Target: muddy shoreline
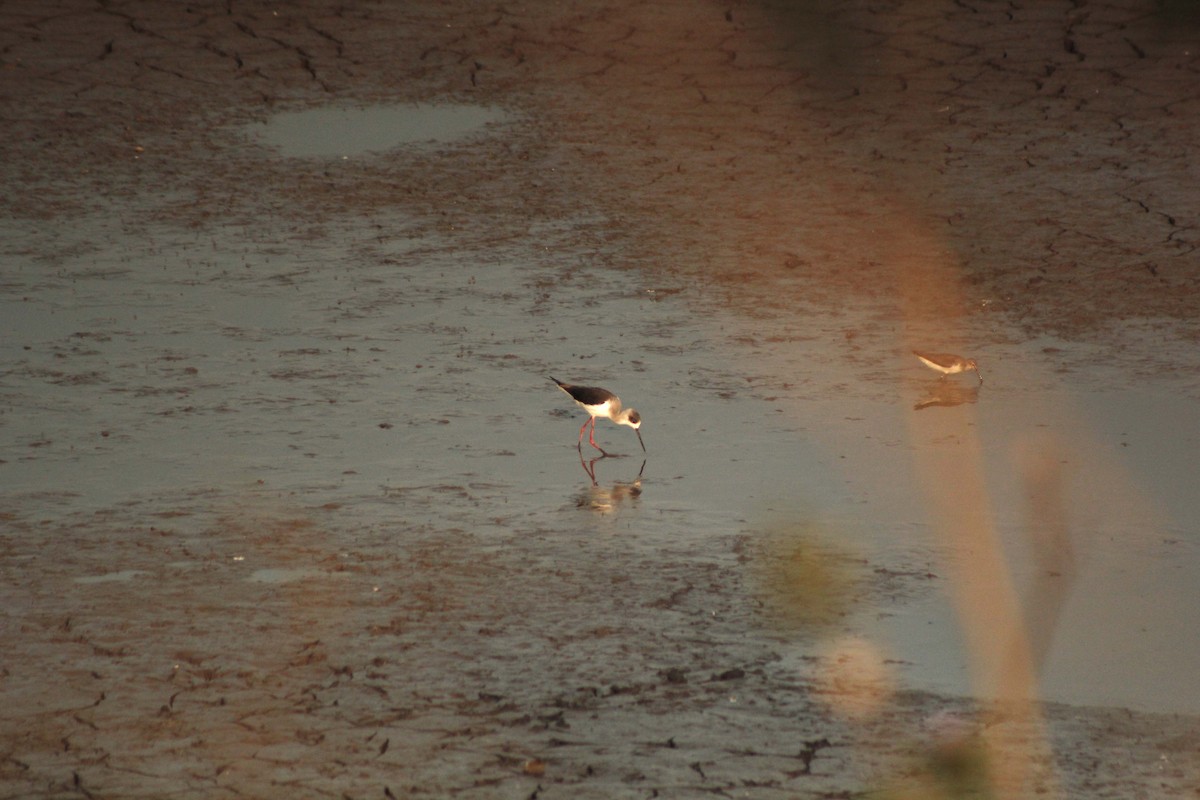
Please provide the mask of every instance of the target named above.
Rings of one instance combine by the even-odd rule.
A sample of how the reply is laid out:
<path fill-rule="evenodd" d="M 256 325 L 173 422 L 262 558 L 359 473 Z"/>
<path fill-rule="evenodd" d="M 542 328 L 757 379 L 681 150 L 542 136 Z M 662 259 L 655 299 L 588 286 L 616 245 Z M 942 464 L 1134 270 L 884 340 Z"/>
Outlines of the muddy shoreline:
<path fill-rule="evenodd" d="M 917 379 L 894 378 L 908 342 L 922 339 L 1044 359 L 1034 379 L 1123 388 L 1145 381 L 1182 398 L 1200 398 L 1200 288 L 1189 154 L 1197 150 L 1196 21 L 1173 7 L 1129 1 L 1086 5 L 904 4 L 896 8 L 769 4 L 204 4 L 33 2 L 0 6 L 6 293 L 0 507 L 2 569 L 0 795 L 6 797 L 692 797 L 932 796 L 979 789 L 978 741 L 1031 758 L 1016 796 L 1191 797 L 1200 787 L 1200 741 L 1195 717 L 1048 702 L 1039 721 L 1010 719 L 986 704 L 900 686 L 885 662 L 881 684 L 830 667 L 853 656 L 863 617 L 933 593 L 950 571 L 916 551 L 839 557 L 853 587 L 826 620 L 772 618 L 760 568 L 777 556 L 757 537 L 770 515 L 692 502 L 683 487 L 701 465 L 727 480 L 730 499 L 753 494 L 754 438 L 818 433 L 793 407 L 841 393 L 850 409 L 827 417 L 836 432 Z M 287 159 L 255 139 L 253 126 L 282 110 L 379 103 L 467 104 L 497 109 L 502 118 L 466 140 L 347 159 Z M 546 398 L 543 375 L 567 366 L 639 389 L 659 409 L 644 476 L 635 457 L 576 465 L 575 418 Z M 807 372 L 768 369 L 760 353 L 790 349 Z M 744 455 L 710 432 L 743 419 Z M 1188 518 L 1175 546 L 1185 560 L 1196 551 Z M 814 469 L 778 495 L 815 493 Z M 811 456 L 832 475 L 837 454 Z M 705 400 L 692 417 L 680 392 Z"/>

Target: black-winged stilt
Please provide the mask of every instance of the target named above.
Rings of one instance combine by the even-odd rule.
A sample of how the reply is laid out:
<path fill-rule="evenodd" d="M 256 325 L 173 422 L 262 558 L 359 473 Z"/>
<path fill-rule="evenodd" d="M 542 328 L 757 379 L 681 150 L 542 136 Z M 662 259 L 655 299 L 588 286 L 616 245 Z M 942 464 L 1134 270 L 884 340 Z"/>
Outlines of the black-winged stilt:
<path fill-rule="evenodd" d="M 580 429 L 578 448 L 581 448 L 584 430 L 591 424 L 589 443 L 603 454 L 608 455 L 594 440 L 595 421 L 597 417 L 604 417 L 619 425 L 625 425 L 633 428 L 644 451 L 645 447 L 639 429 L 643 420 L 634 408 L 623 408 L 621 401 L 614 393 L 602 388 L 571 385 L 550 377 L 551 380 L 589 414 L 589 418 Z"/>

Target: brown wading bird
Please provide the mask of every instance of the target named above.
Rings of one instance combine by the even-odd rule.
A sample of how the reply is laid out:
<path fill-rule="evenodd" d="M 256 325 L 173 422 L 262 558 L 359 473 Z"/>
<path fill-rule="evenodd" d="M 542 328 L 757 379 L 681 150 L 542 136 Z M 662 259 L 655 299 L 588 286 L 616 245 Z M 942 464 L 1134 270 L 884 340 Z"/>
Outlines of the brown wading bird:
<path fill-rule="evenodd" d="M 584 430 L 591 424 L 589 443 L 603 454 L 608 455 L 594 440 L 595 421 L 597 417 L 604 417 L 619 425 L 625 425 L 633 428 L 644 451 L 645 447 L 639 430 L 642 421 L 638 412 L 631 408 L 623 408 L 621 401 L 616 395 L 602 388 L 571 385 L 550 377 L 551 380 L 589 414 L 589 418 L 580 429 L 578 448 L 581 448 Z"/>
<path fill-rule="evenodd" d="M 974 371 L 982 384 L 983 380 L 975 360 L 971 359 L 965 359 L 955 354 L 922 352 L 913 350 L 913 354 L 922 362 L 930 368 L 943 373 L 942 377 L 966 371 Z"/>

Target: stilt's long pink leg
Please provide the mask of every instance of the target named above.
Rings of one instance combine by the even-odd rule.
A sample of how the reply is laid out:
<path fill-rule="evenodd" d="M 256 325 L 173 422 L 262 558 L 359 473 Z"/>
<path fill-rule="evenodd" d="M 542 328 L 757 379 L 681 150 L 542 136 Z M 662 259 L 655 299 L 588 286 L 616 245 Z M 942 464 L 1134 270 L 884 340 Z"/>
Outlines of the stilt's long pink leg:
<path fill-rule="evenodd" d="M 591 430 L 589 438 L 590 444 L 606 456 L 608 455 L 606 451 L 595 442 L 594 437 L 595 424 L 596 418 L 592 416 L 591 421 Z"/>
<path fill-rule="evenodd" d="M 578 447 L 581 448 L 584 431 L 588 429 L 589 423 L 591 427 L 589 434 L 589 442 L 594 448 L 607 455 L 607 452 L 603 450 L 600 446 L 596 444 L 594 437 L 594 432 L 596 417 L 589 417 L 580 430 Z"/>

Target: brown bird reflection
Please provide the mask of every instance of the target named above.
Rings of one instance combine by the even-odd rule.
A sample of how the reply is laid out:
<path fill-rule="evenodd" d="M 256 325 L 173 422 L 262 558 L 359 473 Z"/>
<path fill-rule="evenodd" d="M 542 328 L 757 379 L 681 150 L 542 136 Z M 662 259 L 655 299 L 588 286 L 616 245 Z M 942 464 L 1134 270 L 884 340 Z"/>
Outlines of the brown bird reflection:
<path fill-rule="evenodd" d="M 914 410 L 922 410 L 926 408 L 938 406 L 948 407 L 977 402 L 980 388 L 978 385 L 961 386 L 938 379 L 929 386 L 926 396 L 914 405 Z"/>

